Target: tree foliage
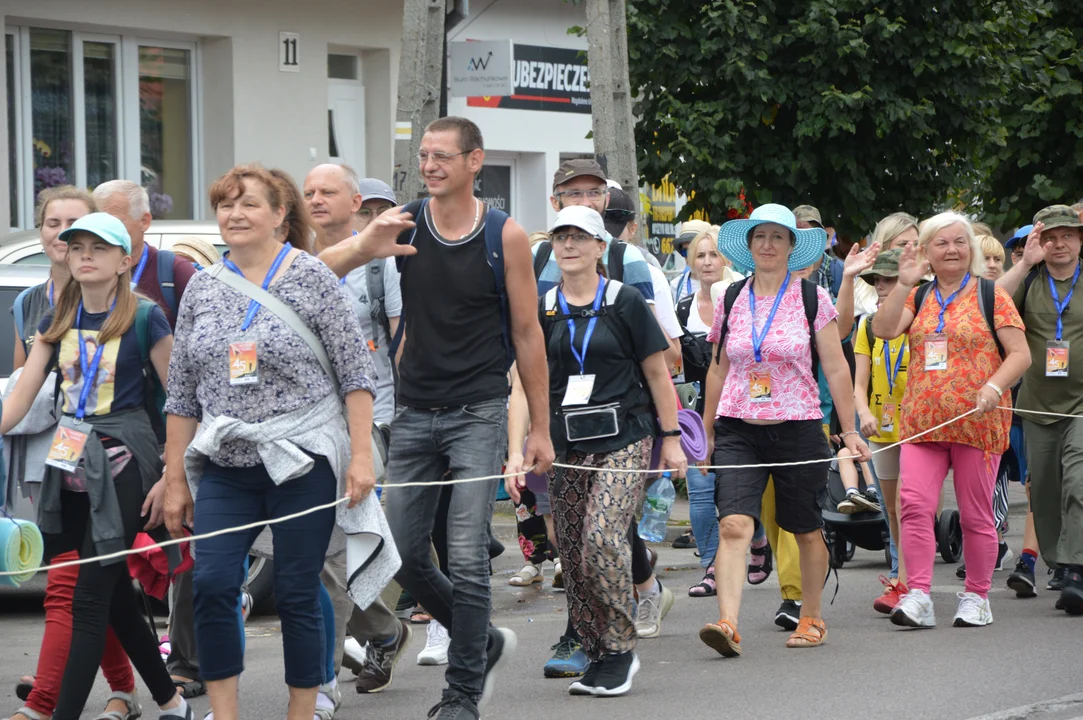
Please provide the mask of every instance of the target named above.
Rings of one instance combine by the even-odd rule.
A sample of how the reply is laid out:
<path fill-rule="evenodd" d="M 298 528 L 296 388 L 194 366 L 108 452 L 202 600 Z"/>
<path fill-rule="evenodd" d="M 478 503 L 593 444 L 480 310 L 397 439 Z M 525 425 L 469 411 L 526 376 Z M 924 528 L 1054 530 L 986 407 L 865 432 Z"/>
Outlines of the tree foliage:
<path fill-rule="evenodd" d="M 693 197 L 685 213 L 702 207 L 717 217 L 740 205 L 742 188 L 753 203 L 814 204 L 844 233 L 867 233 L 881 216 L 899 209 L 921 215 L 950 203 L 975 201 L 997 158 L 1004 156 L 1010 132 L 1000 121 L 1001 110 L 1028 57 L 1028 30 L 1043 18 L 1041 0 L 941 0 L 936 2 L 843 0 L 630 0 L 628 12 L 630 77 L 635 99 L 639 170 L 651 184 L 665 176 Z M 1027 127 L 1037 127 L 1037 119 L 1029 116 Z"/>

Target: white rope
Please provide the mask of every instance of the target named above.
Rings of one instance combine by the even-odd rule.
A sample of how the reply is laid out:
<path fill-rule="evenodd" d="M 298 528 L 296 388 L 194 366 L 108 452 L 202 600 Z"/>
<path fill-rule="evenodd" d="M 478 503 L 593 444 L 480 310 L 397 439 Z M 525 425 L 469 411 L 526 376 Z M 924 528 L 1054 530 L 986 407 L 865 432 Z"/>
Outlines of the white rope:
<path fill-rule="evenodd" d="M 219 530 L 207 533 L 180 538 L 175 538 L 136 549 L 129 549 L 105 555 L 79 559 L 51 565 L 17 571 L 0 572 L 0 577 L 19 575 L 123 558 L 161 548 L 274 525 L 332 508 L 349 501 L 347 496 L 332 502 L 317 506 L 282 517 Z M 532 467 L 519 472 L 468 478 L 445 479 L 433 481 L 381 484 L 377 487 L 386 488 L 425 487 L 452 485 L 521 476 L 531 471 Z M 707 470 L 758 468 L 774 468 L 815 464 L 835 461 L 835 457 L 801 461 L 739 465 L 699 466 Z M 919 438 L 949 425 L 977 411 L 973 409 L 932 428 L 872 452 L 877 454 L 914 441 Z M 663 468 L 647 470 L 616 468 L 601 468 L 560 463 L 553 463 L 554 467 L 573 469 L 640 474 L 653 474 L 670 471 Z M 1065 418 L 1083 418 L 1083 415 L 1074 415 L 997 406 L 1001 410 Z"/>

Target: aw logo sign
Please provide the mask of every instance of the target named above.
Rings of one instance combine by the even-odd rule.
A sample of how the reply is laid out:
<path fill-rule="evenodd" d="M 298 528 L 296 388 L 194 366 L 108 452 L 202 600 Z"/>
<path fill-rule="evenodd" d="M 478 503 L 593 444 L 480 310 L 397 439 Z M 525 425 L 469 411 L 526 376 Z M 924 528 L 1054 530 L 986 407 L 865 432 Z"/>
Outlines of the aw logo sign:
<path fill-rule="evenodd" d="M 480 95 L 506 95 L 512 92 L 514 83 L 512 57 L 512 44 L 510 40 L 496 41 L 460 42 L 449 43 L 450 56 L 449 69 L 450 92 L 452 96 L 465 97 Z"/>

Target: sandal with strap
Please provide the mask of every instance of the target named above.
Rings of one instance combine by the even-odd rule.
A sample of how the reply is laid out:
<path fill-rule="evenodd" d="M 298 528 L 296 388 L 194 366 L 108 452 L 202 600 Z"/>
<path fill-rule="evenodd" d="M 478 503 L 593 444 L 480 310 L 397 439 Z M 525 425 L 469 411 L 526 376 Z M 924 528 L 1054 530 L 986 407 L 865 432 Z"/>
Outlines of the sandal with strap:
<path fill-rule="evenodd" d="M 750 552 L 751 558 L 747 570 L 747 576 L 748 582 L 752 585 L 757 585 L 766 581 L 771 575 L 773 568 L 773 554 L 769 544 L 766 544 L 761 548 L 750 547 Z"/>
<path fill-rule="evenodd" d="M 711 597 L 716 595 L 717 591 L 715 579 L 715 569 L 712 564 L 707 570 L 701 582 L 696 585 L 689 588 L 688 595 L 692 597 Z"/>
<path fill-rule="evenodd" d="M 803 648 L 818 647 L 826 641 L 827 633 L 826 625 L 823 621 L 809 617 L 801 617 L 797 629 L 790 636 L 786 643 L 787 648 Z"/>
<path fill-rule="evenodd" d="M 206 687 L 203 681 L 196 679 L 180 679 L 174 678 L 173 681 L 182 698 L 186 700 L 202 696 L 206 693 Z"/>
<path fill-rule="evenodd" d="M 24 706 L 16 710 L 13 715 L 6 720 L 44 720 L 44 716 L 28 707 Z"/>
<path fill-rule="evenodd" d="M 544 579 L 542 571 L 537 565 L 528 563 L 521 570 L 510 577 L 508 581 L 509 586 L 523 587 L 538 583 L 542 583 Z"/>
<path fill-rule="evenodd" d="M 415 624 L 427 624 L 432 620 L 431 615 L 418 605 L 412 611 L 410 615 L 410 623 Z"/>
<path fill-rule="evenodd" d="M 104 711 L 94 718 L 94 720 L 135 720 L 142 716 L 142 707 L 138 700 L 137 694 L 133 691 L 132 693 L 118 692 L 112 692 L 108 698 L 107 703 L 115 700 L 119 700 L 125 703 L 128 709 L 125 713 L 118 711 Z"/>
<path fill-rule="evenodd" d="M 738 657 L 742 651 L 740 643 L 741 638 L 733 624 L 726 620 L 720 620 L 716 623 L 708 623 L 699 631 L 700 640 L 724 657 Z"/>

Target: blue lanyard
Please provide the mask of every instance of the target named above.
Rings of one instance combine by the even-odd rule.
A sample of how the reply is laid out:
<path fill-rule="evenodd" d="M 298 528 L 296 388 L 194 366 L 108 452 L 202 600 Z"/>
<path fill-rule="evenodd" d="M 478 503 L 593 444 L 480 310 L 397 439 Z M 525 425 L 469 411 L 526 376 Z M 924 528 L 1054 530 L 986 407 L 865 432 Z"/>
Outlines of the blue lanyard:
<path fill-rule="evenodd" d="M 788 286 L 791 275 L 789 270 L 775 299 L 765 324 L 761 333 L 757 336 L 755 325 L 756 300 L 753 286 L 754 282 L 749 282 L 750 296 L 749 301 L 752 332 L 752 342 L 755 359 L 757 363 L 762 362 L 761 348 Z"/>
<path fill-rule="evenodd" d="M 55 307 L 54 296 L 54 291 L 55 285 L 51 279 L 47 283 L 47 294 L 50 307 Z"/>
<path fill-rule="evenodd" d="M 262 289 L 267 290 L 273 278 L 276 274 L 285 258 L 291 250 L 291 245 L 284 245 L 272 264 L 262 284 Z M 247 330 L 253 321 L 261 306 L 256 300 L 251 300 L 248 309 L 246 316 L 241 327 L 242 332 Z M 228 251 L 223 258 L 223 262 L 226 267 L 237 274 L 244 277 L 243 272 L 228 258 Z"/>
<path fill-rule="evenodd" d="M 936 299 L 940 307 L 938 325 L 935 332 L 940 334 L 943 330 L 945 325 L 945 313 L 948 307 L 956 298 L 969 282 L 971 276 L 969 271 L 965 276 L 959 288 L 949 296 L 945 302 L 939 290 L 938 281 L 934 279 L 934 290 Z"/>
<path fill-rule="evenodd" d="M 1072 285 L 1063 301 L 1061 301 L 1053 278 L 1047 274 L 1047 278 L 1055 308 L 1057 312 L 1056 341 L 1062 342 L 1063 326 L 1062 318 L 1073 295 L 1075 286 L 1080 276 L 1081 265 L 1077 261 L 1077 266 L 1072 279 Z"/>
<path fill-rule="evenodd" d="M 685 273 L 686 281 L 686 295 L 692 294 L 692 280 L 690 274 L 690 269 L 686 269 Z"/>
<path fill-rule="evenodd" d="M 567 322 L 569 330 L 569 342 L 573 356 L 580 366 L 580 375 L 585 375 L 585 360 L 592 335 L 598 318 L 597 314 L 600 309 L 605 290 L 605 282 L 599 277 L 598 287 L 593 305 L 593 313 L 588 321 L 583 341 L 581 352 L 576 350 L 574 343 L 576 328 L 574 320 L 569 316 Z M 558 289 L 557 296 L 562 312 L 566 315 L 570 315 L 569 308 L 561 290 Z"/>
<path fill-rule="evenodd" d="M 131 281 L 131 288 L 134 290 L 137 286 L 142 276 L 149 258 L 149 251 L 148 246 L 144 245 L 143 253 Z"/>
<path fill-rule="evenodd" d="M 895 382 L 900 371 L 902 358 L 906 351 L 906 340 L 904 335 L 904 340 L 894 363 L 894 369 L 892 369 L 892 365 L 889 345 L 889 341 L 883 340 L 883 351 L 885 358 L 885 365 L 887 373 L 887 379 L 889 387 L 889 394 L 893 395 Z"/>
<path fill-rule="evenodd" d="M 77 311 L 76 324 L 79 346 L 79 359 L 83 380 L 83 384 L 75 414 L 76 418 L 81 421 L 85 416 L 85 411 L 90 392 L 94 385 L 105 346 L 105 343 L 97 343 L 97 348 L 92 358 L 88 361 L 88 353 L 85 340 L 81 328 L 81 321 L 83 309 L 83 304 L 81 299 Z M 115 307 L 116 301 L 115 297 L 110 312 Z"/>

